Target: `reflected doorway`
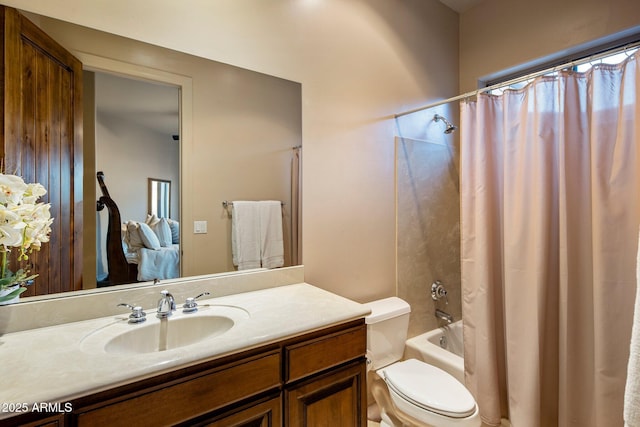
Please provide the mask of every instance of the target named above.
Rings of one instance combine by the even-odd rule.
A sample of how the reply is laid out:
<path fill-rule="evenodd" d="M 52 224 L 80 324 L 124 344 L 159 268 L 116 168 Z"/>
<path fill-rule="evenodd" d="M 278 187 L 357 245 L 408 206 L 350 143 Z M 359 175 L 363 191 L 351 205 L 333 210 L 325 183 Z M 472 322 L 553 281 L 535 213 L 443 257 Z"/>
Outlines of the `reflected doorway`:
<path fill-rule="evenodd" d="M 179 221 L 180 155 L 180 91 L 178 87 L 167 84 L 147 81 L 104 72 L 94 72 L 95 84 L 95 168 L 104 172 L 109 193 L 118 206 L 123 224 L 129 221 L 145 222 L 151 210 L 149 199 L 151 180 L 153 176 L 154 188 L 162 196 L 154 211 L 158 217 Z M 105 249 L 108 218 L 105 212 L 96 212 L 96 278 L 98 282 L 108 275 Z M 135 258 L 135 254 L 128 252 L 127 242 L 123 241 L 125 256 Z"/>

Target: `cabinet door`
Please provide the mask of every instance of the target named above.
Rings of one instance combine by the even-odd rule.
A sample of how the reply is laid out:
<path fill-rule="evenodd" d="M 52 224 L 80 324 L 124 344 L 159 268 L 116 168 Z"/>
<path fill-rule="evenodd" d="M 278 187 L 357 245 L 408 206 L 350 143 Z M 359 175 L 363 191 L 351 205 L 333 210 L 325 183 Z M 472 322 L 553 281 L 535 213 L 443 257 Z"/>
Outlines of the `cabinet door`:
<path fill-rule="evenodd" d="M 285 391 L 285 413 L 286 425 L 292 427 L 343 427 L 366 426 L 366 386 L 365 382 L 366 374 L 365 362 L 362 360 L 338 370 L 334 370 L 327 374 L 317 376 Z"/>
<path fill-rule="evenodd" d="M 282 425 L 281 406 L 281 399 L 278 397 L 259 404 L 255 404 L 247 408 L 222 417 L 214 421 L 197 425 L 197 426 L 218 427 L 278 427 Z"/>
<path fill-rule="evenodd" d="M 22 176 L 26 182 L 39 182 L 48 190 L 42 201 L 51 203 L 51 215 L 54 219 L 50 241 L 42 245 L 41 251 L 33 251 L 29 258 L 31 273 L 39 275 L 23 296 L 47 294 L 81 289 L 82 263 L 82 189 L 83 169 L 82 146 L 82 63 L 16 10 L 2 6 L 0 12 L 3 29 L 2 40 L 4 49 L 2 85 L 4 108 L 0 158 L 4 172 Z"/>

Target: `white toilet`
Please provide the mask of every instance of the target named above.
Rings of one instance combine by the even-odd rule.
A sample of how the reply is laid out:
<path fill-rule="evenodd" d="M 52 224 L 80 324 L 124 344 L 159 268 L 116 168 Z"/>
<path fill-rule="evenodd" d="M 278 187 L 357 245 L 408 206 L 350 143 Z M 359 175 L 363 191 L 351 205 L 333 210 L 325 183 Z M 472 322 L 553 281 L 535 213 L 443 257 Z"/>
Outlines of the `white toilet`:
<path fill-rule="evenodd" d="M 364 304 L 371 309 L 371 314 L 366 317 L 367 331 L 367 356 L 369 360 L 369 371 L 367 377 L 369 389 L 381 412 L 381 426 L 386 427 L 415 426 L 420 427 L 479 427 L 481 422 L 476 402 L 465 386 L 445 371 L 415 359 L 401 361 L 407 336 L 410 310 L 409 304 L 396 296 Z"/>

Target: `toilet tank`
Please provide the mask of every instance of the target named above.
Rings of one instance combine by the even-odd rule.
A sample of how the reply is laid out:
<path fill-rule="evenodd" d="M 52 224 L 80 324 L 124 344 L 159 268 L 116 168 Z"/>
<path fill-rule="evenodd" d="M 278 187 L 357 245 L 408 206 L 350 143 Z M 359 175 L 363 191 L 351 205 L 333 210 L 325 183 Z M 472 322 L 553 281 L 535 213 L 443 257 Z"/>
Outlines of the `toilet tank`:
<path fill-rule="evenodd" d="M 409 324 L 410 308 L 408 303 L 401 299 L 396 297 L 392 297 L 374 301 L 364 304 L 372 311 L 365 319 L 367 326 L 367 356 L 371 362 L 370 368 L 378 369 L 402 359 Z"/>

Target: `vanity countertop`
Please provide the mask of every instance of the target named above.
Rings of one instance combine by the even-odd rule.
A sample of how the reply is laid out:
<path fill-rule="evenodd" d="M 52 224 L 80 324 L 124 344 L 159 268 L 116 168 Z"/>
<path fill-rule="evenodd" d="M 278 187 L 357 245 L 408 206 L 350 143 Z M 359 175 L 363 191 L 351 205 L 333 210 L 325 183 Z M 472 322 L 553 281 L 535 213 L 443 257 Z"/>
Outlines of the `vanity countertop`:
<path fill-rule="evenodd" d="M 30 404 L 48 402 L 64 402 L 88 394 L 194 364 L 202 360 L 215 358 L 278 341 L 285 338 L 363 317 L 369 313 L 369 309 L 360 304 L 305 283 L 301 283 L 198 301 L 202 311 L 214 312 L 217 307 L 234 307 L 244 312 L 244 319 L 222 335 L 171 350 L 141 354 L 116 354 L 104 352 L 101 345 L 91 344 L 101 332 L 114 325 L 119 328 L 135 328 L 140 325 L 127 325 L 127 314 L 112 316 L 7 334 L 0 336 L 0 357 L 2 368 L 2 386 L 0 390 L 0 403 Z M 149 323 L 155 321 L 155 308 L 146 308 Z M 178 303 L 178 309 L 168 322 L 183 316 Z M 11 414 L 0 413 L 0 418 Z"/>

